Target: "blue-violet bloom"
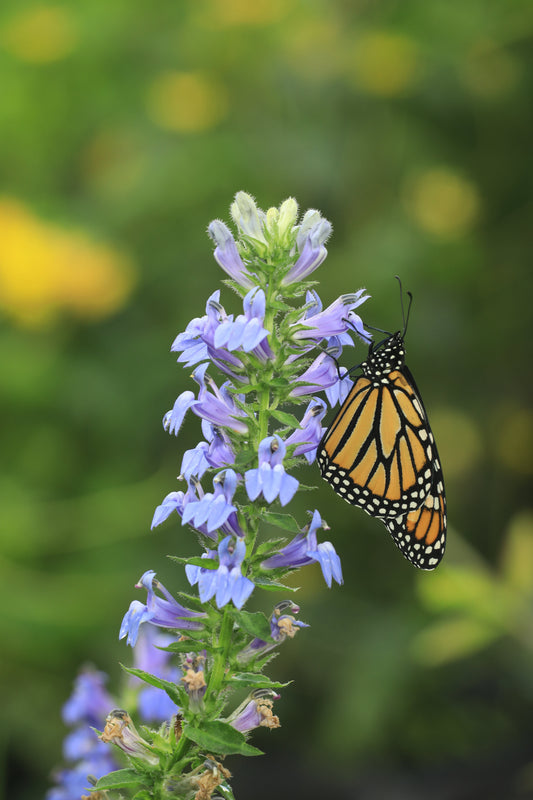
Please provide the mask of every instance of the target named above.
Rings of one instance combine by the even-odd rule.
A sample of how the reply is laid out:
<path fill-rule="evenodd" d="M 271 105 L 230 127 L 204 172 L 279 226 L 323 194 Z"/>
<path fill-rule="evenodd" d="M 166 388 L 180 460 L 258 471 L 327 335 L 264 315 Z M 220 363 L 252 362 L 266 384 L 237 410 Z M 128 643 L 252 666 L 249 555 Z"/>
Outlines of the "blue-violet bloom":
<path fill-rule="evenodd" d="M 242 607 L 254 589 L 254 583 L 242 574 L 241 566 L 246 554 L 246 545 L 242 539 L 228 536 L 219 543 L 218 550 L 219 567 L 215 569 L 208 569 L 187 565 L 186 573 L 191 585 L 198 583 L 200 602 L 208 602 L 214 595 L 217 607 L 221 608 L 231 600 L 238 609 Z M 208 557 L 213 557 L 214 552 L 210 550 Z"/>
<path fill-rule="evenodd" d="M 333 579 L 339 584 L 343 583 L 342 571 L 340 560 L 331 542 L 317 543 L 317 530 L 321 527 L 327 530 L 327 526 L 322 520 L 319 512 L 315 510 L 308 530 L 299 534 L 275 555 L 262 562 L 261 566 L 265 569 L 272 569 L 281 567 L 296 568 L 309 564 L 315 561 L 320 564 L 326 584 L 330 587 Z"/>
<path fill-rule="evenodd" d="M 264 438 L 259 445 L 258 454 L 259 467 L 245 472 L 245 483 L 248 496 L 253 502 L 261 493 L 267 502 L 271 503 L 278 497 L 283 507 L 293 498 L 299 484 L 298 480 L 286 472 L 282 464 L 286 451 L 286 445 L 278 435 L 274 435 Z"/>
<path fill-rule="evenodd" d="M 201 630 L 204 625 L 197 619 L 205 617 L 205 613 L 192 611 L 179 604 L 162 584 L 155 579 L 155 572 L 151 570 L 144 573 L 136 587 L 139 588 L 144 587 L 147 591 L 147 600 L 145 605 L 135 600 L 131 604 L 123 619 L 119 635 L 120 640 L 127 636 L 127 643 L 133 647 L 136 643 L 141 624 L 149 622 L 160 627 L 179 630 Z M 165 600 L 154 593 L 158 589 L 164 596 Z"/>

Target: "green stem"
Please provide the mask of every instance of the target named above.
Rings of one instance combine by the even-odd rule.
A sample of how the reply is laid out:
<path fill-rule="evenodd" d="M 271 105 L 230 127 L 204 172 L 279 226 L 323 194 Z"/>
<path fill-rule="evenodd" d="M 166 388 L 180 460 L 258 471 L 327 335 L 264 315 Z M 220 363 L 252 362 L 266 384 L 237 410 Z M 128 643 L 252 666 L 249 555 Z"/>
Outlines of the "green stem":
<path fill-rule="evenodd" d="M 232 635 L 233 627 L 233 621 L 226 606 L 223 613 L 221 625 L 216 648 L 214 661 L 206 694 L 207 704 L 212 705 L 213 701 L 221 690 L 225 674 Z"/>

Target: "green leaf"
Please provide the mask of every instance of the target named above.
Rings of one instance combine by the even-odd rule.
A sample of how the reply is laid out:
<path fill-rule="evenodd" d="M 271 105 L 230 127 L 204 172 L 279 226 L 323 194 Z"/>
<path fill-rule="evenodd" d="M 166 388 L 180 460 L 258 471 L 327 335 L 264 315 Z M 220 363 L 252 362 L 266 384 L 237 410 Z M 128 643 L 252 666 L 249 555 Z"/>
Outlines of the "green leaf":
<path fill-rule="evenodd" d="M 186 725 L 184 729 L 184 734 L 204 750 L 212 753 L 224 755 L 237 754 L 248 756 L 263 755 L 262 751 L 247 743 L 243 734 L 228 723 L 218 720 L 204 722 L 201 727 Z"/>
<path fill-rule="evenodd" d="M 282 377 L 278 377 L 273 379 L 269 382 L 270 388 L 279 388 L 283 389 L 293 385 L 291 383 L 288 379 Z M 305 383 L 300 381 L 301 385 L 305 385 Z"/>
<path fill-rule="evenodd" d="M 280 689 L 286 687 L 291 682 L 283 683 L 272 681 L 266 676 L 257 673 L 245 672 L 243 673 L 235 673 L 231 678 L 229 682 L 231 685 L 243 687 L 265 688 Z"/>
<path fill-rule="evenodd" d="M 213 570 L 219 568 L 219 562 L 215 559 L 208 558 L 204 558 L 197 556 L 187 558 L 177 557 L 172 557 L 176 562 L 196 566 Z"/>
<path fill-rule="evenodd" d="M 271 539 L 261 543 L 256 549 L 254 553 L 254 561 L 264 560 L 266 557 L 278 552 L 287 541 L 285 537 L 279 537 L 281 538 Z"/>
<path fill-rule="evenodd" d="M 121 769 L 110 773 L 102 777 L 98 780 L 95 788 L 98 790 L 112 790 L 126 788 L 134 788 L 143 784 L 143 779 L 138 772 L 132 769 Z"/>
<path fill-rule="evenodd" d="M 292 414 L 290 413 L 277 410 L 270 410 L 270 414 L 276 419 L 283 424 L 289 427 L 299 429 L 301 428 L 299 420 Z"/>
<path fill-rule="evenodd" d="M 232 616 L 240 629 L 249 634 L 263 640 L 267 640 L 271 638 L 271 630 L 269 622 L 262 612 L 253 612 L 239 611 L 236 609 L 231 609 Z"/>
<path fill-rule="evenodd" d="M 205 608 L 197 596 L 191 595 L 184 592 L 178 592 L 177 597 L 185 606 L 190 608 L 193 610 L 201 611 L 205 612 Z"/>
<path fill-rule="evenodd" d="M 291 515 L 273 512 L 265 510 L 261 513 L 261 518 L 266 522 L 274 526 L 293 533 L 301 533 L 301 529 L 296 520 Z"/>
<path fill-rule="evenodd" d="M 265 577 L 255 577 L 254 580 L 255 585 L 259 587 L 268 591 L 277 591 L 281 590 L 291 592 L 295 592 L 299 590 L 299 587 L 291 587 L 281 583 L 277 582 Z"/>
<path fill-rule="evenodd" d="M 150 685 L 161 689 L 166 692 L 170 699 L 178 705 L 182 704 L 182 697 L 183 689 L 175 684 L 155 676 L 142 670 L 136 668 L 121 666 L 127 673 L 139 678 Z"/>
<path fill-rule="evenodd" d="M 204 642 L 194 641 L 188 639 L 182 641 L 174 642 L 165 647 L 158 647 L 158 649 L 169 652 L 178 653 L 199 652 L 205 648 Z"/>

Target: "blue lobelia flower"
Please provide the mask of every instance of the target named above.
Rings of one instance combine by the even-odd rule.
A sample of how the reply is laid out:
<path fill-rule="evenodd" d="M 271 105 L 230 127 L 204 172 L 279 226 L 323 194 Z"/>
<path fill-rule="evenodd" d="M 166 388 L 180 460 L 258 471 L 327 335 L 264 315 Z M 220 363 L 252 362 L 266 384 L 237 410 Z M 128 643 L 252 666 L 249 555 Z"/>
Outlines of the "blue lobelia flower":
<path fill-rule="evenodd" d="M 211 377 L 205 374 L 209 364 L 202 364 L 193 372 L 193 377 L 200 387 L 198 400 L 190 406 L 195 414 L 217 426 L 225 427 L 242 434 L 248 433 L 248 426 L 243 420 L 244 412 L 237 406 L 229 389 L 230 383 L 226 382 L 219 388 Z M 244 399 L 237 395 L 238 400 Z"/>
<path fill-rule="evenodd" d="M 365 330 L 361 318 L 352 311 L 367 300 L 369 296 L 364 294 L 365 290 L 360 288 L 359 292 L 342 295 L 324 310 L 310 316 L 305 315 L 297 322 L 293 324 L 293 338 L 298 341 L 303 340 L 312 340 L 316 342 L 345 333 L 351 329 L 366 342 L 371 341 L 371 335 Z"/>
<path fill-rule="evenodd" d="M 317 448 L 326 429 L 322 426 L 321 422 L 327 410 L 327 406 L 325 402 L 318 398 L 312 398 L 300 423 L 300 428 L 295 430 L 285 441 L 286 445 L 297 445 L 294 451 L 294 455 L 304 455 L 310 465 L 315 460 Z"/>
<path fill-rule="evenodd" d="M 243 733 L 246 733 L 255 728 L 261 726 L 272 728 L 280 727 L 279 718 L 272 711 L 273 701 L 279 699 L 280 695 L 270 689 L 263 688 L 254 690 L 248 697 L 233 713 L 227 720 L 232 726 Z"/>
<path fill-rule="evenodd" d="M 87 794 L 90 786 L 89 775 L 99 778 L 118 768 L 109 747 L 99 740 L 92 727 L 101 728 L 110 709 L 115 705 L 105 688 L 107 676 L 91 667 L 85 667 L 76 678 L 73 693 L 63 707 L 63 718 L 66 724 L 77 726 L 66 736 L 63 747 L 63 755 L 68 765 L 54 773 L 55 786 L 46 793 L 46 800 L 71 800 Z"/>
<path fill-rule="evenodd" d="M 209 444 L 205 457 L 211 467 L 218 468 L 229 466 L 235 462 L 235 454 L 232 447 L 231 442 L 225 430 L 204 420 L 202 423 L 202 429 Z"/>
<path fill-rule="evenodd" d="M 326 390 L 335 385 L 339 382 L 339 374 L 336 361 L 326 352 L 321 352 L 308 367 L 298 378 L 298 383 L 291 392 L 291 397 L 298 397 L 305 396 L 320 390 Z"/>
<path fill-rule="evenodd" d="M 273 569 L 282 567 L 297 568 L 311 563 L 315 561 L 320 564 L 326 584 L 330 587 L 333 579 L 339 584 L 343 583 L 342 571 L 340 560 L 331 542 L 317 543 L 317 530 L 321 527 L 327 530 L 327 526 L 322 520 L 319 512 L 315 510 L 308 529 L 299 534 L 287 545 L 276 554 L 262 562 L 261 566 L 265 569 Z"/>
<path fill-rule="evenodd" d="M 209 469 L 210 463 L 207 457 L 209 449 L 209 443 L 201 441 L 194 449 L 185 451 L 182 459 L 179 477 L 189 481 L 192 475 L 199 478 Z"/>
<path fill-rule="evenodd" d="M 283 278 L 282 285 L 287 285 L 304 279 L 320 266 L 327 256 L 327 250 L 324 245 L 333 230 L 331 224 L 316 211 L 310 210 L 304 216 L 297 237 L 297 247 L 300 257 Z"/>
<path fill-rule="evenodd" d="M 253 501 L 261 494 L 267 502 L 271 503 L 278 497 L 282 506 L 286 505 L 292 499 L 299 485 L 298 480 L 286 472 L 282 464 L 286 451 L 286 445 L 278 435 L 274 435 L 264 438 L 259 445 L 258 454 L 259 467 L 246 471 L 245 476 L 246 490 L 249 498 Z"/>
<path fill-rule="evenodd" d="M 237 486 L 237 475 L 233 469 L 227 469 L 216 474 L 213 480 L 214 493 L 207 493 L 197 500 L 191 500 L 184 506 L 182 517 L 182 524 L 191 523 L 196 529 L 205 525 L 207 533 L 210 534 L 226 523 L 231 514 L 236 514 L 236 508 L 231 502 Z"/>
<path fill-rule="evenodd" d="M 237 654 L 237 659 L 239 663 L 243 664 L 263 655 L 279 645 L 288 638 L 294 638 L 299 628 L 309 627 L 309 625 L 296 619 L 294 615 L 300 612 L 300 607 L 288 599 L 276 605 L 270 618 L 271 637 L 272 641 L 265 641 L 257 637 L 252 640 L 246 647 Z"/>
<path fill-rule="evenodd" d="M 160 627 L 179 630 L 200 630 L 203 626 L 199 619 L 205 617 L 205 613 L 192 611 L 179 604 L 162 584 L 155 579 L 155 572 L 151 570 L 144 573 L 136 587 L 139 588 L 143 587 L 147 589 L 147 599 L 146 604 L 133 600 L 123 619 L 119 634 L 120 639 L 127 637 L 127 643 L 133 647 L 136 643 L 139 632 L 140 625 L 147 622 Z M 164 595 L 165 600 L 154 593 L 157 589 Z"/>
<path fill-rule="evenodd" d="M 242 538 L 227 536 L 219 543 L 218 552 L 219 567 L 215 569 L 208 569 L 190 565 L 186 566 L 186 573 L 191 585 L 198 583 L 199 594 L 201 602 L 208 602 L 214 595 L 217 607 L 221 608 L 231 600 L 236 607 L 240 609 L 253 591 L 254 583 L 243 575 L 240 569 L 246 553 L 246 546 Z M 217 551 L 210 551 L 203 556 L 211 559 L 217 555 Z"/>
<path fill-rule="evenodd" d="M 227 319 L 217 328 L 214 338 L 215 347 L 220 348 L 226 347 L 228 351 L 241 349 L 245 352 L 252 352 L 270 333 L 263 326 L 265 314 L 265 295 L 262 289 L 255 287 L 248 292 L 243 301 L 244 314 L 237 316 L 235 320 Z"/>
<path fill-rule="evenodd" d="M 106 674 L 91 667 L 85 667 L 76 678 L 73 693 L 63 706 L 62 715 L 64 722 L 70 726 L 82 722 L 86 722 L 91 725 L 96 726 L 102 723 L 113 704 L 113 700 L 105 689 L 105 684 L 109 678 Z"/>
<path fill-rule="evenodd" d="M 253 286 L 253 280 L 239 254 L 237 246 L 232 234 L 226 225 L 219 220 L 215 220 L 208 226 L 208 233 L 211 239 L 215 242 L 216 246 L 214 253 L 214 257 L 217 262 L 227 274 L 242 286 L 249 288 Z"/>

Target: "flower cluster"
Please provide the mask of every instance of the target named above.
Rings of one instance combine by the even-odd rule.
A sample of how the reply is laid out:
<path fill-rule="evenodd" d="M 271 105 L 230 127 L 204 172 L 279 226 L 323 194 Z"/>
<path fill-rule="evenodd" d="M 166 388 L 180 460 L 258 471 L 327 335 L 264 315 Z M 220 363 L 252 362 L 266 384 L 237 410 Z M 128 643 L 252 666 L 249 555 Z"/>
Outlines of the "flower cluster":
<path fill-rule="evenodd" d="M 225 310 L 219 289 L 208 296 L 204 314 L 193 319 L 171 344 L 178 362 L 191 370 L 197 389 L 183 391 L 163 418 L 163 428 L 177 436 L 190 411 L 200 420 L 202 439 L 182 456 L 178 487 L 167 493 L 153 513 L 152 528 L 172 520 L 194 531 L 203 548 L 199 555 L 174 561 L 184 563 L 186 579 L 198 594 L 179 593 L 176 597 L 147 569 L 136 586 L 146 591 L 146 601 L 133 600 L 123 619 L 119 635 L 138 651 L 134 668 L 127 670 L 135 684 L 141 719 L 164 723 L 157 733 L 138 735 L 130 717 L 135 703 L 108 716 L 102 741 L 112 742 L 127 755 L 143 787 L 151 787 L 151 796 L 206 797 L 223 783 L 223 796 L 232 799 L 228 773 L 214 758 L 232 753 L 251 755 L 260 752 L 246 740 L 253 728 L 280 726 L 272 707 L 281 686 L 262 673 L 274 650 L 308 625 L 297 619 L 300 607 L 290 600 L 279 601 L 269 616 L 245 610 L 245 604 L 256 589 L 294 591 L 284 582 L 289 572 L 318 562 L 327 585 L 343 582 L 340 558 L 331 542 L 321 540 L 328 527 L 316 508 L 302 525 L 287 510 L 301 486 L 297 468 L 311 466 L 324 431 L 323 422 L 328 409 L 343 401 L 352 385 L 348 372 L 337 364 L 344 347 L 371 340 L 356 310 L 369 298 L 362 289 L 339 297 L 325 308 L 309 277 L 325 260 L 332 225 L 313 209 L 299 219 L 297 203 L 291 198 L 264 213 L 250 196 L 239 191 L 230 210 L 237 236 L 219 219 L 207 228 L 214 245 L 214 256 L 243 305 L 232 313 Z M 132 775 L 123 784 L 119 773 L 99 779 L 97 790 L 132 788 Z M 231 710 L 232 692 L 242 686 L 251 692 L 244 702 Z M 279 529 L 279 538 L 265 539 L 263 530 Z"/>
<path fill-rule="evenodd" d="M 92 728 L 101 726 L 113 702 L 105 688 L 107 678 L 105 674 L 90 667 L 85 667 L 80 673 L 75 682 L 74 691 L 63 707 L 63 720 L 72 729 L 65 739 L 63 747 L 63 755 L 67 766 L 55 772 L 53 776 L 56 784 L 46 795 L 47 800 L 70 800 L 89 794 L 90 786 L 89 775 L 99 778 L 118 768 L 117 762 L 109 748 L 97 738 Z"/>

